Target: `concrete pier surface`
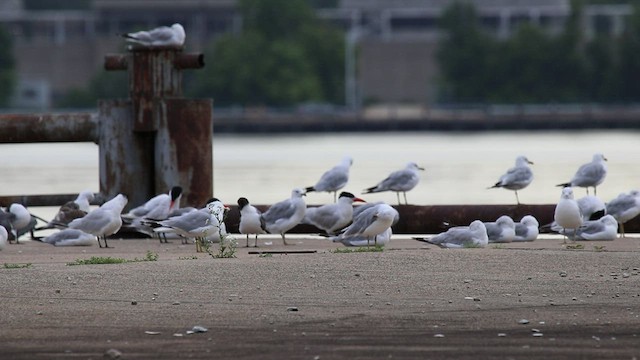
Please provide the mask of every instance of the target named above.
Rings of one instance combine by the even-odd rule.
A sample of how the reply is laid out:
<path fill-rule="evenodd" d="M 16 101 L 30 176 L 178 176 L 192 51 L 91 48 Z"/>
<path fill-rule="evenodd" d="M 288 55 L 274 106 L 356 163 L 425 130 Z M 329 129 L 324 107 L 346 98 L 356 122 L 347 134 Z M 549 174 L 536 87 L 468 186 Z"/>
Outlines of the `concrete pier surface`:
<path fill-rule="evenodd" d="M 0 358 L 5 359 L 215 359 L 591 359 L 640 359 L 640 239 L 637 235 L 608 242 L 563 243 L 561 237 L 545 236 L 532 243 L 490 244 L 487 248 L 443 249 L 402 236 L 395 237 L 383 252 L 338 253 L 334 250 L 343 247 L 315 236 L 295 234 L 287 240 L 295 244 L 284 247 L 278 237 L 264 236 L 258 249 L 238 247 L 236 258 L 213 258 L 175 240 L 167 245 L 151 239 L 109 240 L 111 248 L 85 247 L 55 247 L 32 240 L 0 250 Z M 67 263 L 98 257 L 144 259 L 147 253 L 157 254 L 157 261 L 71 266 Z M 289 254 L 249 254 L 255 251 L 293 251 Z M 190 333 L 196 326 L 207 328 L 206 332 Z M 245 246 L 245 239 L 237 235 L 239 246 Z"/>

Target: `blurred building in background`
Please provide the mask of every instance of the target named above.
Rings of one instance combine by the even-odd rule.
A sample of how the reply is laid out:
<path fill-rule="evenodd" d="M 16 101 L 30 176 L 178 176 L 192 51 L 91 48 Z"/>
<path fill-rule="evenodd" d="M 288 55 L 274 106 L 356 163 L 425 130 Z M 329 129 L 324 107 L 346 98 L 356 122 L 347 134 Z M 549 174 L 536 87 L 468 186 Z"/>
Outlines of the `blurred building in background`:
<path fill-rule="evenodd" d="M 191 51 L 201 51 L 221 34 L 241 31 L 242 20 L 238 13 L 236 0 L 93 0 L 85 10 L 28 10 L 22 0 L 0 1 L 0 21 L 13 36 L 18 78 L 18 85 L 14 103 L 18 106 L 45 109 L 50 107 L 53 99 L 74 88 L 86 86 L 89 80 L 102 66 L 104 54 L 124 51 L 124 43 L 118 35 L 125 32 L 180 22 L 187 29 L 187 48 Z M 435 55 L 441 34 L 438 28 L 438 19 L 453 0 L 340 0 L 335 8 L 317 9 L 317 15 L 343 28 L 347 44 L 346 61 L 347 106 L 358 107 L 364 103 L 430 104 L 435 100 L 438 69 Z M 507 38 L 521 22 L 536 23 L 551 32 L 560 32 L 571 11 L 569 0 L 473 0 L 484 26 L 499 37 Z M 630 5 L 598 5 L 586 7 L 582 23 L 587 36 L 603 32 L 618 34 L 625 30 L 624 18 L 633 12 Z"/>

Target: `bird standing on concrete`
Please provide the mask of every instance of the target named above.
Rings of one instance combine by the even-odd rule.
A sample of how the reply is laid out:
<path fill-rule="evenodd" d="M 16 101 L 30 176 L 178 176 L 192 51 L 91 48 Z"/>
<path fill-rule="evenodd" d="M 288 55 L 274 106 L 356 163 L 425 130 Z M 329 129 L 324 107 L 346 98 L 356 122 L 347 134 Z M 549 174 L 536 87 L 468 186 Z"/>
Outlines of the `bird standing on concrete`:
<path fill-rule="evenodd" d="M 533 181 L 533 173 L 528 164 L 534 164 L 524 156 L 518 156 L 516 159 L 515 166 L 507 170 L 507 172 L 501 176 L 499 180 L 491 188 L 502 188 L 515 191 L 515 193 L 517 204 L 521 204 L 518 197 L 518 191 L 527 187 Z"/>
<path fill-rule="evenodd" d="M 353 202 L 366 202 L 363 200 L 356 197 L 351 193 L 347 192 L 342 192 L 339 197 L 337 203 L 323 205 L 318 207 L 307 207 L 302 223 L 310 224 L 324 231 L 329 235 L 333 235 L 338 231 L 342 229 L 351 223 L 353 219 Z"/>
<path fill-rule="evenodd" d="M 156 195 L 143 204 L 130 210 L 127 214 L 123 215 L 126 218 L 143 218 L 155 220 L 163 220 L 167 218 L 169 214 L 173 209 L 180 208 L 180 202 L 182 195 L 182 188 L 179 186 L 173 186 L 168 193 Z"/>
<path fill-rule="evenodd" d="M 300 223 L 304 217 L 306 210 L 306 203 L 302 197 L 305 196 L 305 191 L 300 188 L 292 189 L 291 197 L 287 199 L 274 204 L 264 213 L 260 216 L 264 224 L 263 229 L 272 234 L 280 234 L 282 238 L 284 245 L 288 245 L 285 238 L 285 233 Z"/>
<path fill-rule="evenodd" d="M 122 221 L 121 214 L 128 201 L 127 197 L 119 193 L 116 197 L 106 202 L 98 208 L 93 210 L 83 217 L 75 219 L 69 223 L 69 228 L 73 229 L 77 229 L 95 236 L 98 238 L 98 245 L 102 247 L 100 241 L 101 237 L 104 241 L 105 248 L 108 247 L 107 241 L 107 237 L 118 232 L 122 225 Z"/>
<path fill-rule="evenodd" d="M 337 236 L 332 238 L 332 242 L 340 242 L 346 245 L 354 245 L 352 241 L 361 241 L 365 238 L 367 247 L 373 242 L 374 246 L 378 246 L 378 236 L 391 237 L 387 231 L 394 223 L 395 219 L 399 218 L 397 210 L 385 203 L 381 203 L 367 208 L 354 217 L 352 224 L 347 227 Z"/>
<path fill-rule="evenodd" d="M 561 228 L 564 235 L 571 234 L 575 235 L 575 231 L 582 225 L 583 221 L 581 212 L 577 202 L 574 198 L 572 187 L 565 187 L 562 191 L 561 197 L 555 209 L 554 218 L 555 223 Z M 571 233 L 567 231 L 571 229 Z"/>
<path fill-rule="evenodd" d="M 8 211 L 0 215 L 0 221 L 9 233 L 8 241 L 11 242 L 13 238 L 18 245 L 19 241 L 19 236 L 28 230 L 32 224 L 32 216 L 26 208 L 22 204 L 14 203 L 9 206 Z"/>
<path fill-rule="evenodd" d="M 249 247 L 249 234 L 255 234 L 255 240 L 254 247 L 257 247 L 258 235 L 265 233 L 264 226 L 264 222 L 261 216 L 261 212 L 257 208 L 250 204 L 247 198 L 242 197 L 237 200 L 238 208 L 240 212 L 239 232 L 246 235 L 246 246 Z"/>
<path fill-rule="evenodd" d="M 194 238 L 196 242 L 196 251 L 201 253 L 204 249 L 203 246 L 205 241 L 214 242 L 220 242 L 223 237 L 227 235 L 226 227 L 224 221 L 225 214 L 228 209 L 218 198 L 212 198 L 204 208 L 198 210 L 185 213 L 181 215 L 158 221 L 148 220 L 142 222 L 156 227 L 152 230 L 158 233 L 173 232 L 183 237 L 183 243 L 190 238 Z"/>

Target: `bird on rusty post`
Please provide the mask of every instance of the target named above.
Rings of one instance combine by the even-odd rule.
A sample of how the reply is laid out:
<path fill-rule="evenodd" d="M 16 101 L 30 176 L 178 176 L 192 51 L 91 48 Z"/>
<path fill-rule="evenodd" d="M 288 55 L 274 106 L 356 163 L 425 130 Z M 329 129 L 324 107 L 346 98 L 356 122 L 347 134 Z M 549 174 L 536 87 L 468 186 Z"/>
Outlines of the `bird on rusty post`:
<path fill-rule="evenodd" d="M 169 27 L 165 26 L 158 27 L 147 31 L 141 31 L 123 34 L 122 35 L 127 41 L 132 42 L 145 47 L 179 47 L 183 46 L 186 38 L 186 34 L 182 24 L 176 23 Z"/>

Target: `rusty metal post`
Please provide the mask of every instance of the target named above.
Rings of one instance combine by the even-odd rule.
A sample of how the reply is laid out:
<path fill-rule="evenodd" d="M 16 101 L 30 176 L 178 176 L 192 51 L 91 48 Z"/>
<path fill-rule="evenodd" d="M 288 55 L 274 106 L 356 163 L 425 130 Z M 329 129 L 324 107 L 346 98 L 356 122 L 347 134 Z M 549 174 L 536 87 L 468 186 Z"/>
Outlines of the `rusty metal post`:
<path fill-rule="evenodd" d="M 181 49 L 169 48 L 137 48 L 131 48 L 128 55 L 109 55 L 105 57 L 105 69 L 110 70 L 128 69 L 129 75 L 130 101 L 102 102 L 100 108 L 100 117 L 106 124 L 101 127 L 100 135 L 101 155 L 100 177 L 101 191 L 112 196 L 121 191 L 129 195 L 129 206 L 136 206 L 153 195 L 165 192 L 174 185 L 181 185 L 184 190 L 183 198 L 187 204 L 194 205 L 203 203 L 212 196 L 213 183 L 212 154 L 212 135 L 213 129 L 211 100 L 195 100 L 182 98 L 182 69 L 199 68 L 204 66 L 202 54 L 183 54 Z M 119 141 L 113 142 L 113 137 Z"/>
<path fill-rule="evenodd" d="M 95 115 L 88 113 L 72 113 L 70 114 L 6 114 L 0 115 L 0 143 L 21 143 L 44 142 L 98 142 L 97 119 Z"/>
<path fill-rule="evenodd" d="M 139 205 L 150 198 L 154 191 L 153 180 L 154 174 L 153 165 L 153 154 L 149 149 L 153 149 L 153 133 L 134 133 L 134 121 L 131 100 L 121 99 L 119 100 L 100 100 L 98 106 L 100 119 L 99 162 L 100 192 L 108 198 L 112 198 L 119 193 L 127 194 L 130 203 Z"/>

